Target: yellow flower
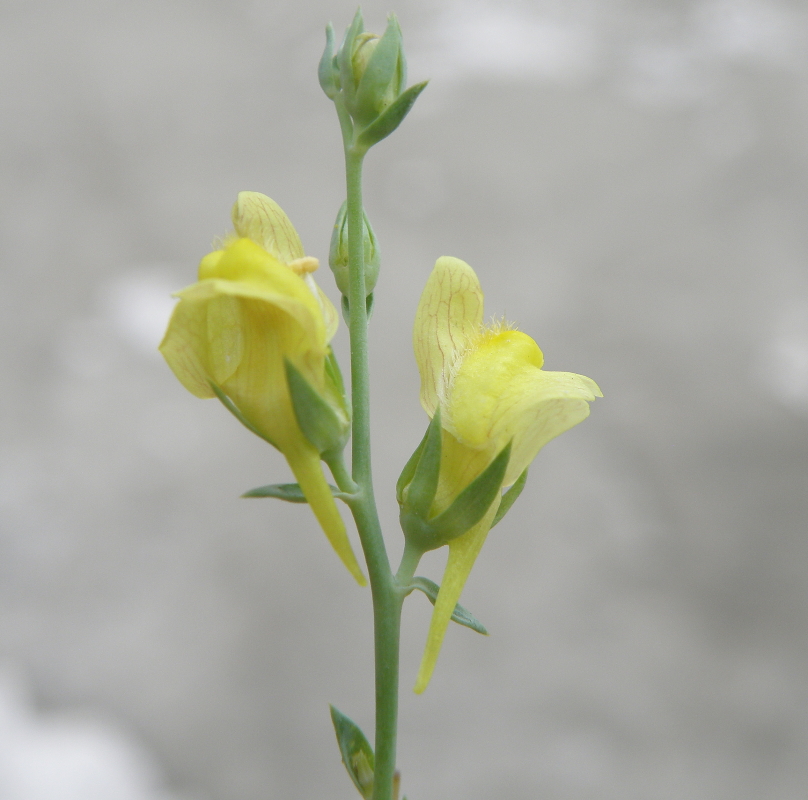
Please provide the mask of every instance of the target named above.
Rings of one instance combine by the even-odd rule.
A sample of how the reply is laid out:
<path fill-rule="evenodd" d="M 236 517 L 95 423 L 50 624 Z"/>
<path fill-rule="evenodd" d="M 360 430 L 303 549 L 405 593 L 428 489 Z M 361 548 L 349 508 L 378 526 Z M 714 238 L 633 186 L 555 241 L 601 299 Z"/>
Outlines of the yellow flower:
<path fill-rule="evenodd" d="M 311 275 L 318 265 L 317 259 L 305 256 L 300 240 L 284 211 L 268 197 L 254 192 L 241 192 L 233 209 L 235 236 L 227 237 L 222 248 L 205 256 L 199 265 L 198 282 L 177 293 L 179 300 L 159 349 L 179 380 L 193 394 L 204 399 L 224 394 L 251 428 L 283 452 L 301 488 L 334 549 L 360 584 L 366 582 L 351 548 L 344 525 L 320 465 L 320 453 L 301 432 L 290 397 L 285 362 L 290 362 L 315 390 L 325 397 L 334 396 L 333 387 L 328 384 L 325 362 L 338 320 L 336 310 L 315 284 Z"/>
<path fill-rule="evenodd" d="M 426 285 L 417 310 L 413 337 L 415 354 L 421 378 L 421 403 L 430 416 L 441 406 L 442 446 L 438 489 L 429 515 L 433 517 L 446 509 L 464 488 L 485 470 L 499 452 L 511 442 L 510 457 L 502 486 L 512 485 L 547 442 L 588 417 L 590 402 L 602 395 L 596 383 L 582 375 L 542 371 L 543 354 L 532 338 L 503 324 L 483 325 L 483 295 L 476 274 L 464 261 L 446 256 L 438 260 Z M 499 505 L 498 497 L 475 527 L 449 542 L 449 557 L 433 615 L 415 690 L 422 692 L 430 680 L 450 618 L 474 562 L 486 538 Z"/>

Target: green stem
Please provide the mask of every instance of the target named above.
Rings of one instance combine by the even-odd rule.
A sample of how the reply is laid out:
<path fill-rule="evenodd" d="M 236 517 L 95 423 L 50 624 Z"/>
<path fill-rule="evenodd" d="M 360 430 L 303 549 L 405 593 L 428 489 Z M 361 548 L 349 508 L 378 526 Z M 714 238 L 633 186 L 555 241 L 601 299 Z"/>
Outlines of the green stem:
<path fill-rule="evenodd" d="M 422 556 L 424 553 L 407 542 L 405 548 L 396 576 L 396 583 L 403 589 L 409 585 L 413 577 Z"/>
<path fill-rule="evenodd" d="M 337 486 L 343 494 L 347 503 L 355 495 L 358 489 L 346 467 L 342 451 L 328 455 L 323 454 L 323 459 L 327 464 L 332 473 Z"/>
<path fill-rule="evenodd" d="M 373 492 L 370 440 L 368 342 L 363 240 L 362 166 L 365 150 L 355 149 L 346 137 L 345 157 L 346 162 L 348 231 L 350 286 L 349 304 L 350 312 L 351 389 L 353 410 L 352 445 L 352 478 L 358 489 L 349 503 L 355 520 L 368 567 L 374 611 L 374 624 L 376 700 L 375 764 L 373 800 L 393 800 L 393 780 L 395 769 L 397 723 L 400 623 L 403 596 L 392 573 L 382 534 Z"/>

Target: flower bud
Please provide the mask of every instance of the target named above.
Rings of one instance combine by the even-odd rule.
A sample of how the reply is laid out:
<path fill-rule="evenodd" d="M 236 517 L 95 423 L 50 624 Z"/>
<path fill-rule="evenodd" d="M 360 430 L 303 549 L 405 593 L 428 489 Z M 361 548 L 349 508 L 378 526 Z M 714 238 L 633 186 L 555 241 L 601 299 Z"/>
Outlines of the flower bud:
<path fill-rule="evenodd" d="M 351 66 L 355 84 L 359 84 L 369 61 L 379 42 L 381 37 L 376 34 L 368 32 L 362 32 L 354 41 L 352 48 Z"/>
<path fill-rule="evenodd" d="M 323 91 L 337 105 L 345 141 L 361 153 L 392 133 L 400 124 L 425 86 L 426 81 L 406 88 L 406 64 L 401 30 L 395 15 L 390 16 L 384 34 L 379 35 L 365 31 L 361 10 L 358 10 L 339 47 L 335 52 L 333 28 L 329 25 L 326 31 L 326 46 L 319 64 L 318 77 Z"/>
<path fill-rule="evenodd" d="M 350 44 L 350 73 L 351 79 L 346 96 L 346 107 L 357 122 L 364 126 L 378 118 L 396 99 L 404 90 L 406 79 L 406 64 L 400 27 L 395 16 L 391 15 L 385 33 L 381 36 L 367 32 L 359 33 Z"/>
<path fill-rule="evenodd" d="M 335 222 L 330 245 L 329 256 L 329 265 L 334 275 L 337 286 L 344 296 L 349 296 L 350 281 L 349 276 L 349 260 L 347 203 L 343 202 Z M 378 277 L 380 266 L 380 254 L 377 241 L 367 215 L 363 213 L 363 247 L 366 295 L 370 295 L 374 290 Z"/>

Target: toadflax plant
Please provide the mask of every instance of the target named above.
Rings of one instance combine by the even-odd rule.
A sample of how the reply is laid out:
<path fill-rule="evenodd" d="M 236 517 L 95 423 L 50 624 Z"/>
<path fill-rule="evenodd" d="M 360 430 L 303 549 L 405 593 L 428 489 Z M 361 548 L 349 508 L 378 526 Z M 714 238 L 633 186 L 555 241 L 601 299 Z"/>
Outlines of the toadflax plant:
<path fill-rule="evenodd" d="M 372 481 L 368 378 L 368 325 L 380 263 L 378 243 L 362 204 L 362 167 L 366 152 L 398 127 L 427 83 L 406 87 L 406 64 L 398 21 L 392 16 L 383 35 L 366 33 L 358 11 L 338 48 L 330 24 L 319 69 L 319 82 L 336 109 L 344 145 L 347 198 L 337 216 L 329 256 L 350 338 L 350 395 L 346 390 L 330 343 L 338 328 L 338 313 L 314 281 L 319 260 L 306 255 L 296 230 L 276 202 L 257 192 L 240 192 L 232 211 L 233 230 L 200 263 L 196 282 L 181 292 L 160 349 L 179 381 L 198 398 L 218 398 L 245 427 L 281 451 L 296 481 L 259 487 L 245 494 L 308 504 L 337 555 L 360 586 L 369 580 L 374 614 L 376 723 L 374 748 L 349 718 L 332 707 L 331 714 L 343 762 L 357 790 L 367 800 L 398 800 L 399 778 L 395 768 L 401 608 L 406 597 L 418 588 L 435 606 L 414 691 L 423 692 L 431 678 L 448 624 L 452 620 L 485 634 L 483 626 L 457 601 L 490 529 L 504 517 L 526 484 L 528 466 L 547 442 L 585 419 L 600 390 L 593 380 L 577 374 L 543 371 L 543 353 L 531 337 L 504 322 L 484 324 L 482 288 L 472 267 L 457 258 L 439 257 L 426 284 L 415 315 L 413 344 L 421 381 L 420 400 L 430 419 L 425 435 L 403 469 L 396 488 L 404 548 L 399 568 L 393 573 L 379 522 Z M 414 573 L 424 553 L 445 546 L 450 550 L 441 586 Z M 346 503 L 356 525 L 365 561 L 364 572 L 352 550 L 336 500 Z M 343 452 L 351 440 L 350 470 Z M 336 487 L 327 481 L 323 464 L 328 468 Z"/>

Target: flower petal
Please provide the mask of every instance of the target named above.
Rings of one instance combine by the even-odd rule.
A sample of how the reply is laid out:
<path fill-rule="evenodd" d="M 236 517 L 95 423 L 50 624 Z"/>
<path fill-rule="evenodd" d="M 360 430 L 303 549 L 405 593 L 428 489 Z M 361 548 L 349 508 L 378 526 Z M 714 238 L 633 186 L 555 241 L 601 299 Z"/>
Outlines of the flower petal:
<path fill-rule="evenodd" d="M 291 468 L 306 498 L 329 541 L 339 557 L 360 585 L 366 585 L 367 581 L 358 563 L 347 535 L 345 524 L 340 515 L 330 488 L 322 471 L 319 453 L 301 437 L 298 445 L 284 453 Z"/>
<path fill-rule="evenodd" d="M 538 371 L 537 374 L 527 375 L 509 387 L 511 397 L 504 398 L 506 404 L 513 399 L 508 413 L 501 416 L 495 422 L 491 437 L 497 441 L 507 441 L 513 439 L 513 449 L 503 485 L 511 485 L 548 442 L 587 418 L 590 412 L 590 403 L 603 394 L 594 382 L 584 376 L 568 373 Z"/>
<path fill-rule="evenodd" d="M 415 693 L 422 693 L 426 688 L 432 676 L 449 622 L 477 556 L 482 548 L 499 504 L 498 498 L 480 522 L 465 534 L 449 542 L 449 555 L 431 621 L 426 644 L 414 689 Z"/>
<path fill-rule="evenodd" d="M 276 202 L 262 193 L 245 191 L 240 192 L 232 211 L 232 219 L 237 235 L 252 240 L 281 261 L 288 263 L 304 256 L 303 246 L 297 233 L 288 217 Z"/>
<path fill-rule="evenodd" d="M 483 336 L 463 358 L 456 371 L 447 405 L 446 426 L 465 445 L 495 453 L 511 440 L 514 446 L 505 480 L 506 485 L 513 482 L 529 464 L 544 444 L 584 419 L 589 413 L 589 403 L 602 394 L 596 384 L 586 377 L 569 373 L 547 372 L 541 369 L 543 357 L 539 348 L 529 336 L 518 331 L 507 330 Z"/>
<path fill-rule="evenodd" d="M 321 303 L 310 289 L 305 280 L 250 239 L 242 238 L 232 242 L 223 250 L 210 254 L 203 259 L 199 270 L 204 266 L 204 279 L 180 292 L 177 296 L 200 299 L 218 294 L 228 294 L 265 300 L 283 308 L 311 332 L 314 340 L 324 346 L 327 338 L 326 324 Z"/>
<path fill-rule="evenodd" d="M 471 340 L 478 335 L 483 318 L 483 295 L 477 276 L 468 264 L 453 257 L 440 257 L 436 263 L 422 294 L 416 314 L 413 336 L 414 351 L 421 379 L 421 403 L 431 417 L 445 392 L 455 360 L 468 346 Z"/>
<path fill-rule="evenodd" d="M 169 366 L 184 387 L 194 395 L 201 398 L 211 398 L 216 396 L 210 386 L 211 371 L 207 357 L 207 317 L 205 305 L 180 300 L 175 307 L 171 316 L 168 327 L 159 348 Z"/>

